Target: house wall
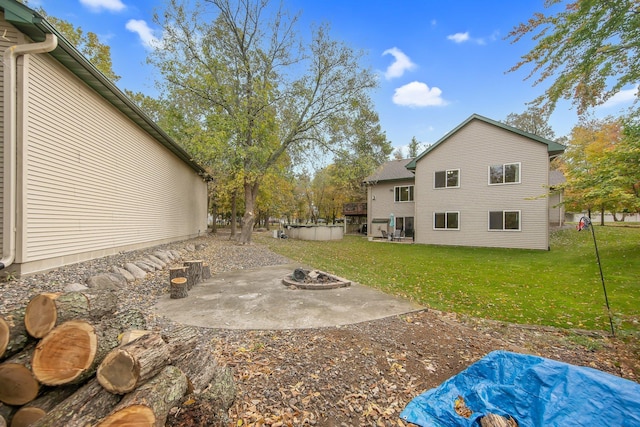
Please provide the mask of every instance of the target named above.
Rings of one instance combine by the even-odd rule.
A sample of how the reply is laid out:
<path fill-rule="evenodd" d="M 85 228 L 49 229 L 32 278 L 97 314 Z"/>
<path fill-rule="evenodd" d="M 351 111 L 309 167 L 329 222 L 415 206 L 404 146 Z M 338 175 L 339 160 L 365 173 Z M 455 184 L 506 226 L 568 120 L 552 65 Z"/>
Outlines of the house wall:
<path fill-rule="evenodd" d="M 477 120 L 473 120 L 417 162 L 415 174 L 416 232 L 415 239 L 416 243 L 451 245 L 542 249 L 548 249 L 548 199 L 544 195 L 547 189 L 549 168 L 547 146 L 524 137 Z M 521 184 L 488 185 L 488 166 L 496 164 L 521 162 Z M 488 211 L 521 210 L 521 231 L 488 231 Z M 434 189 L 434 172 L 449 169 L 460 169 L 460 188 Z M 459 230 L 433 230 L 433 213 L 447 211 L 459 211 Z"/>
<path fill-rule="evenodd" d="M 368 196 L 368 208 L 367 212 L 368 218 L 368 235 L 374 237 L 382 237 L 381 230 L 389 231 L 387 225 L 378 223 L 372 224 L 373 218 L 389 218 L 391 213 L 396 217 L 413 217 L 415 210 L 415 202 L 395 202 L 395 186 L 415 185 L 412 179 L 399 181 L 387 181 L 376 184 L 369 187 Z M 415 186 L 414 188 L 414 200 L 415 198 Z"/>
<path fill-rule="evenodd" d="M 562 226 L 564 223 L 564 214 L 565 216 L 564 208 L 561 204 L 563 201 L 563 195 L 562 191 L 552 191 L 549 195 L 549 225 L 554 226 Z"/>
<path fill-rule="evenodd" d="M 18 94 L 21 119 L 18 128 L 18 229 L 16 263 L 21 274 L 34 272 L 132 249 L 190 238 L 206 232 L 207 186 L 196 172 L 48 55 L 27 55 L 24 59 L 24 69 L 17 72 L 23 77 L 22 92 Z"/>

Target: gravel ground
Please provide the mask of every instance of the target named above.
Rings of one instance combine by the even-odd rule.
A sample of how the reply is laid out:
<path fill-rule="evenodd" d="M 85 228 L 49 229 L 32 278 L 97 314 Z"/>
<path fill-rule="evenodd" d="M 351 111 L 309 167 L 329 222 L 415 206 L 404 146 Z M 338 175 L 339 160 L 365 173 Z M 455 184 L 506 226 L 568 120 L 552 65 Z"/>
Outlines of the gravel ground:
<path fill-rule="evenodd" d="M 501 349 L 538 355 L 578 365 L 590 366 L 635 381 L 640 377 L 639 347 L 637 340 L 609 338 L 603 334 L 507 324 L 479 319 L 462 318 L 433 310 L 424 311 L 341 327 L 277 331 L 255 331 L 202 329 L 204 339 L 211 347 L 219 362 L 233 369 L 237 390 L 235 402 L 227 413 L 215 413 L 209 403 L 196 399 L 188 399 L 171 413 L 166 426 L 341 426 L 408 426 L 398 415 L 412 398 L 458 373 L 491 351 Z M 180 250 L 184 259 L 204 259 L 210 266 L 213 273 L 292 262 L 258 245 L 238 245 L 225 233 L 204 237 L 146 250 L 134 251 L 81 263 L 21 279 L 0 283 L 0 314 L 25 304 L 37 293 L 64 290 L 67 285 L 85 282 L 88 277 L 109 271 L 112 267 L 143 258 L 158 249 Z M 146 279 L 126 284 L 119 291 L 119 309 L 138 309 L 144 312 L 150 329 L 167 330 L 177 326 L 167 319 L 155 316 L 150 309 L 161 295 L 168 292 L 168 268 L 147 275 Z"/>

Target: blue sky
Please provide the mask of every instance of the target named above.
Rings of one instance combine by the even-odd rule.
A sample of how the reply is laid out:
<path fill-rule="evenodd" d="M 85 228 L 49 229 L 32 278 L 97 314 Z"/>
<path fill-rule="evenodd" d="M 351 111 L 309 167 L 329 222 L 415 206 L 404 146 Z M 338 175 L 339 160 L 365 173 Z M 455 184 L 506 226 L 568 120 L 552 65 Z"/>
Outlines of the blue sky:
<path fill-rule="evenodd" d="M 414 136 L 422 143 L 433 143 L 474 113 L 502 122 L 509 113 L 521 113 L 527 109 L 526 104 L 542 93 L 545 86 L 533 87 L 531 80 L 524 80 L 531 68 L 507 73 L 534 45 L 530 39 L 513 44 L 504 38 L 514 26 L 529 19 L 535 12 L 544 12 L 543 0 L 455 0 L 283 0 L 288 11 L 301 13 L 299 31 L 302 36 L 308 35 L 312 24 L 329 21 L 333 37 L 367 53 L 366 63 L 379 74 L 380 86 L 372 95 L 384 132 L 395 147 L 405 147 Z M 154 95 L 153 70 L 145 62 L 151 40 L 163 36 L 152 20 L 153 12 L 164 5 L 162 0 L 30 0 L 29 7 L 43 7 L 50 15 L 67 20 L 76 26 L 99 35 L 102 41 L 110 45 L 114 70 L 121 78 L 117 85 L 122 88 Z M 568 102 L 560 102 L 549 123 L 558 137 L 568 134 L 577 122 L 575 110 Z M 634 88 L 629 89 L 596 110 L 596 116 L 618 115 L 631 104 Z"/>

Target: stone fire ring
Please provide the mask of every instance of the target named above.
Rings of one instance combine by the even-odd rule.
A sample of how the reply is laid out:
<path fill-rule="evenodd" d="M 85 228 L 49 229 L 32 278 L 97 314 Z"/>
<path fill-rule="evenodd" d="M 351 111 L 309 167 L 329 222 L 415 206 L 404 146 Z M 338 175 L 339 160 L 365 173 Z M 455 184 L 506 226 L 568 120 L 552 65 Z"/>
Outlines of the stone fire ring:
<path fill-rule="evenodd" d="M 310 290 L 323 290 L 347 287 L 351 285 L 351 281 L 317 270 L 313 271 L 319 275 L 324 275 L 330 277 L 332 280 L 325 282 L 301 282 L 294 279 L 293 274 L 285 276 L 282 281 L 285 286 L 291 286 L 299 289 Z"/>

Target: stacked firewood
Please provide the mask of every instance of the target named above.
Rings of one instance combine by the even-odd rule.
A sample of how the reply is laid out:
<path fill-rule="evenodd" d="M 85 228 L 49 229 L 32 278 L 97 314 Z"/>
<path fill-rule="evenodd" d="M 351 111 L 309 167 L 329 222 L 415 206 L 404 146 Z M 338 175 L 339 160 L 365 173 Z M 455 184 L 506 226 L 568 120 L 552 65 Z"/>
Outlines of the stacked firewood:
<path fill-rule="evenodd" d="M 201 338 L 196 328 L 184 326 L 165 334 L 145 330 L 145 320 L 141 313 L 136 311 L 118 312 L 116 306 L 116 297 L 112 292 L 102 291 L 94 294 L 81 292 L 47 293 L 36 296 L 23 308 L 0 316 L 0 426 L 113 426 L 117 425 L 164 426 L 171 408 L 187 395 L 204 390 L 220 378 L 229 381 L 229 374 L 217 364 L 211 349 L 201 347 Z M 230 401 L 227 396 L 219 401 Z"/>

